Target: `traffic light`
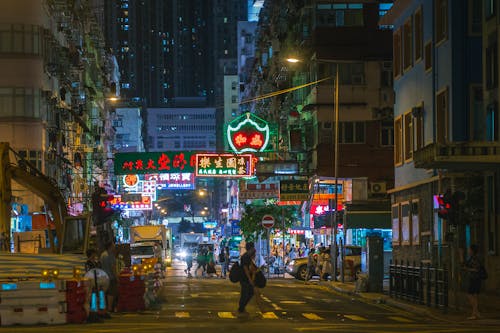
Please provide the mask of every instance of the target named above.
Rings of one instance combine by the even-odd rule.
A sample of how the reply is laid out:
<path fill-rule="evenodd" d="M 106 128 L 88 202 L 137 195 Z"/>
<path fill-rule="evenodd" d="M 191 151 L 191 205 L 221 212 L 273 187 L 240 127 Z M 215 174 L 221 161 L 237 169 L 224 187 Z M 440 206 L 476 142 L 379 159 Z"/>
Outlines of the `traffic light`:
<path fill-rule="evenodd" d="M 108 195 L 105 189 L 101 187 L 97 187 L 92 196 L 93 216 L 95 225 L 99 225 L 108 222 L 109 218 L 114 215 L 116 211 L 110 206 L 109 200 L 112 199 L 112 196 Z"/>
<path fill-rule="evenodd" d="M 453 200 L 451 190 L 448 189 L 443 195 L 439 195 L 437 199 L 438 201 L 439 206 L 438 211 L 438 216 L 443 219 L 450 220 L 450 217 L 452 217 L 454 213 L 453 212 Z"/>
<path fill-rule="evenodd" d="M 449 224 L 458 224 L 460 217 L 459 211 L 460 209 L 460 204 L 465 198 L 465 193 L 460 191 L 452 192 L 448 189 L 443 195 L 439 195 L 438 198 L 439 207 L 438 212 L 438 216 L 443 219 L 447 220 Z"/>

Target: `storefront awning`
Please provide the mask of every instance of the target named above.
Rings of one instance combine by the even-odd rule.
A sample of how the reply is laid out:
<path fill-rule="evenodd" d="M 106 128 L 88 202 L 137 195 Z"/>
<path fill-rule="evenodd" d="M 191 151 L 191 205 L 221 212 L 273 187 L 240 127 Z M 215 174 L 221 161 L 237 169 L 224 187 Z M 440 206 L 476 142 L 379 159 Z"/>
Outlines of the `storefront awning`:
<path fill-rule="evenodd" d="M 352 211 L 350 212 L 346 212 L 345 218 L 346 220 L 344 228 L 353 229 L 360 229 L 358 228 L 371 229 L 377 228 L 384 229 L 392 229 L 391 216 L 391 211 Z"/>

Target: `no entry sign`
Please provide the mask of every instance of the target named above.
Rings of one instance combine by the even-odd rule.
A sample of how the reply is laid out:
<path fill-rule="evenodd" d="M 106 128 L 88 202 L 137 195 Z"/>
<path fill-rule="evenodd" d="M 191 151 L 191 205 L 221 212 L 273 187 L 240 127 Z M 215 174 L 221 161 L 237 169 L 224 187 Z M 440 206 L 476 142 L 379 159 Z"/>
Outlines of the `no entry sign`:
<path fill-rule="evenodd" d="M 262 219 L 262 225 L 264 228 L 268 228 L 268 229 L 273 227 L 275 221 L 273 216 L 269 215 L 264 215 Z"/>

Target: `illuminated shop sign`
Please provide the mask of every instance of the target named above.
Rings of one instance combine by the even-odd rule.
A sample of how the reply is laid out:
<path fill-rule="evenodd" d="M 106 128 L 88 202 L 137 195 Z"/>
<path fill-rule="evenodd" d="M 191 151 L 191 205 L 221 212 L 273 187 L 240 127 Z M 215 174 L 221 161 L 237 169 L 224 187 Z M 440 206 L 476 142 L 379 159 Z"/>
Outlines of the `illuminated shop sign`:
<path fill-rule="evenodd" d="M 280 201 L 307 201 L 309 198 L 309 180 L 280 180 Z"/>
<path fill-rule="evenodd" d="M 252 154 L 227 154 L 205 153 L 196 154 L 196 176 L 203 177 L 248 177 L 253 175 L 254 169 L 254 158 Z"/>
<path fill-rule="evenodd" d="M 194 173 L 189 173 L 175 173 L 153 174 L 145 174 L 145 180 L 156 181 L 157 187 L 159 189 L 195 189 L 195 180 Z"/>
<path fill-rule="evenodd" d="M 270 128 L 267 122 L 250 113 L 246 113 L 244 116 L 236 119 L 227 126 L 226 135 L 227 140 L 232 150 L 237 153 L 254 152 L 262 152 L 268 147 L 270 136 Z"/>
<path fill-rule="evenodd" d="M 127 211 L 138 210 L 152 210 L 152 203 L 153 201 L 151 196 L 147 195 L 141 195 L 141 201 L 132 201 L 134 202 L 128 201 L 126 202 L 122 201 L 122 200 L 120 195 L 114 195 L 113 199 L 109 201 L 113 208 Z"/>
<path fill-rule="evenodd" d="M 118 153 L 114 155 L 114 170 L 117 175 L 129 174 L 172 173 L 194 173 L 195 165 L 195 153 L 187 151 L 188 152 L 159 152 L 137 153 Z"/>

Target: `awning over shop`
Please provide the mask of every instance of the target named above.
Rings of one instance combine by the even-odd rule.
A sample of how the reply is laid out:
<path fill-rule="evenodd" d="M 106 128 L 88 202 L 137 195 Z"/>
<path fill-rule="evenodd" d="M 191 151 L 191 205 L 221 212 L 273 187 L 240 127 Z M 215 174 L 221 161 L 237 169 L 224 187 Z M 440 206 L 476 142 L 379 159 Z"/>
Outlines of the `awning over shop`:
<path fill-rule="evenodd" d="M 358 229 L 362 228 L 367 229 L 372 229 L 376 228 L 385 229 L 392 229 L 391 216 L 391 211 L 347 211 L 345 217 L 346 221 L 344 227 L 347 227 L 349 229 Z"/>

